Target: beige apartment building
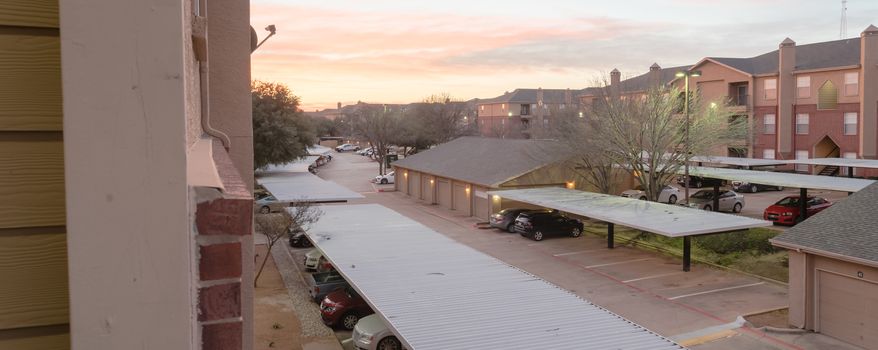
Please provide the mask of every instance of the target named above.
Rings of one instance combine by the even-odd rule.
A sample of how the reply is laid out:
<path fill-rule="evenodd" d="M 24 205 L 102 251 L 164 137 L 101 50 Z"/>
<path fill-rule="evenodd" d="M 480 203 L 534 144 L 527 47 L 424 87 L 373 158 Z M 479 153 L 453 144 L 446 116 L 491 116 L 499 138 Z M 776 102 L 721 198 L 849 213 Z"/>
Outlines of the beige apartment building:
<path fill-rule="evenodd" d="M 252 35 L 248 0 L 7 0 L 0 4 L 0 199 L 0 349 L 250 349 L 253 343 L 252 134 L 249 80 Z"/>
<path fill-rule="evenodd" d="M 518 89 L 490 99 L 475 100 L 479 134 L 486 137 L 509 138 L 529 138 L 541 128 L 550 126 L 551 120 L 550 111 L 570 109 L 579 110 L 579 96 L 582 92 L 581 90 L 559 89 Z"/>

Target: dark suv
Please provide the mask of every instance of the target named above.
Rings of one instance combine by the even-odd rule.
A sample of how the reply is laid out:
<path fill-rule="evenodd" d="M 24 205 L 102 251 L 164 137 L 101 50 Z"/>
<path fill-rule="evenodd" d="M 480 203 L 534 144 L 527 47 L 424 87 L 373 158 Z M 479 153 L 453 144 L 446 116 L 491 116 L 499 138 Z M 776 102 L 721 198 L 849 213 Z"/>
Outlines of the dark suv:
<path fill-rule="evenodd" d="M 687 185 L 685 180 L 685 176 L 679 176 L 677 179 L 677 183 L 682 186 L 692 188 L 698 188 L 718 186 L 722 186 L 726 183 L 724 180 L 712 178 L 706 178 L 695 176 L 689 175 L 689 184 Z"/>
<path fill-rule="evenodd" d="M 568 218 L 556 211 L 526 212 L 522 213 L 515 219 L 514 230 L 523 236 L 527 237 L 536 241 L 541 241 L 548 235 L 579 237 L 583 229 L 583 224 L 580 220 Z"/>
<path fill-rule="evenodd" d="M 550 209 L 536 210 L 532 209 L 512 208 L 502 209 L 500 212 L 491 215 L 489 222 L 491 227 L 498 228 L 511 233 L 517 232 L 514 229 L 515 220 L 521 213 L 528 212 L 550 212 Z"/>

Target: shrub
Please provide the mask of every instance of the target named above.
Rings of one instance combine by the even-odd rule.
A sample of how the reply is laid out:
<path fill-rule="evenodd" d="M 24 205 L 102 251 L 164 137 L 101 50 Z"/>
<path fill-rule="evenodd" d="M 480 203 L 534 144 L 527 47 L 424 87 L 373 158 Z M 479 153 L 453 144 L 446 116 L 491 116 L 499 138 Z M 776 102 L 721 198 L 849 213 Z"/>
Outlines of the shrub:
<path fill-rule="evenodd" d="M 708 251 L 720 254 L 726 254 L 751 251 L 758 254 L 768 254 L 776 251 L 774 247 L 767 241 L 779 233 L 775 231 L 766 229 L 751 229 L 746 231 L 741 231 L 717 234 L 694 238 L 695 244 Z"/>

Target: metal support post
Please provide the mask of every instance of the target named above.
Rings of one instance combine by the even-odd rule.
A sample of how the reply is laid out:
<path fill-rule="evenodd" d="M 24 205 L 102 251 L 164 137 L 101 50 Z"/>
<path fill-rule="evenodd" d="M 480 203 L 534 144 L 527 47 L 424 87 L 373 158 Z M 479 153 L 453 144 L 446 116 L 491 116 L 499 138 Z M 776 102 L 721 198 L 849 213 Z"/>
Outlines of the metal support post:
<path fill-rule="evenodd" d="M 719 210 L 719 185 L 717 182 L 713 187 L 713 198 L 712 211 L 718 212 Z"/>
<path fill-rule="evenodd" d="M 691 260 L 691 237 L 686 235 L 683 239 L 683 271 L 690 272 Z"/>
<path fill-rule="evenodd" d="M 608 223 L 607 228 L 607 246 L 610 250 L 614 248 L 614 224 L 612 223 Z"/>
<path fill-rule="evenodd" d="M 800 188 L 800 203 L 799 201 L 800 209 L 799 222 L 806 220 L 808 216 L 807 211 L 807 200 L 808 202 L 807 188 Z"/>

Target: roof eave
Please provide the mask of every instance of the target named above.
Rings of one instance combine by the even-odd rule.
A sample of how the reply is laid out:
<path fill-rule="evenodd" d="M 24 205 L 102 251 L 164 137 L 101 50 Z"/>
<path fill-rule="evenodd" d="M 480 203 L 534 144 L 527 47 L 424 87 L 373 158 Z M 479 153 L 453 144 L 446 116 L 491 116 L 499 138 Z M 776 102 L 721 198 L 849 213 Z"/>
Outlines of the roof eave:
<path fill-rule="evenodd" d="M 862 67 L 859 63 L 854 65 L 840 66 L 834 67 L 830 67 L 818 68 L 802 70 L 793 70 L 792 72 L 793 74 L 812 73 L 816 72 L 835 71 L 839 70 L 858 69 Z"/>
<path fill-rule="evenodd" d="M 798 252 L 803 252 L 809 254 L 817 255 L 844 261 L 878 268 L 878 261 L 874 261 L 827 251 L 820 249 L 774 239 L 769 239 L 770 243 L 775 246 Z"/>

